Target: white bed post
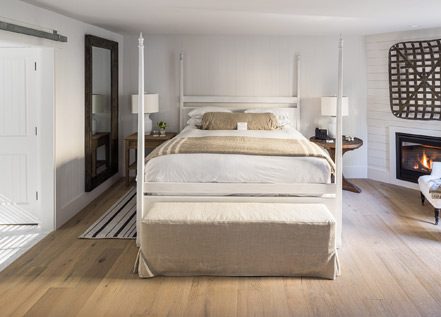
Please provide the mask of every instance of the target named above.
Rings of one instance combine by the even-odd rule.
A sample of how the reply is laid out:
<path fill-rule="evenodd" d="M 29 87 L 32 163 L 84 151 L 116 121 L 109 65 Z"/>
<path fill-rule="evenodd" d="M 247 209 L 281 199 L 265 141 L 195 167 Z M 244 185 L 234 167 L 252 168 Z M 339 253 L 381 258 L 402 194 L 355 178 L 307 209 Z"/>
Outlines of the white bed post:
<path fill-rule="evenodd" d="M 144 44 L 144 40 L 141 32 L 139 38 L 139 54 L 138 87 L 138 133 L 137 156 L 137 178 L 136 176 L 137 184 L 137 232 L 140 233 L 140 227 L 141 219 L 143 214 L 144 206 L 144 160 L 145 152 L 144 119 Z M 139 233 L 137 236 L 139 237 Z M 137 241 L 138 244 L 138 238 Z"/>
<path fill-rule="evenodd" d="M 340 35 L 339 44 L 338 71 L 338 84 L 337 103 L 337 107 L 336 134 L 336 148 L 335 152 L 336 174 L 336 207 L 338 210 L 337 214 L 342 215 L 342 109 L 343 87 L 343 40 Z M 338 219 L 339 223 L 341 223 L 341 219 Z"/>
<path fill-rule="evenodd" d="M 184 119 L 183 117 L 184 97 L 184 52 L 180 52 L 180 79 L 179 86 L 180 84 L 179 90 L 180 88 L 179 95 L 179 124 L 180 132 L 183 128 L 183 124 L 182 120 Z"/>
<path fill-rule="evenodd" d="M 297 89 L 297 93 L 296 91 L 297 96 L 297 100 L 296 109 L 297 107 L 296 116 L 296 129 L 300 131 L 300 126 L 301 122 L 300 117 L 301 113 L 301 96 L 300 91 L 301 87 L 300 84 L 301 64 L 301 60 L 300 55 L 297 55 L 296 59 L 297 75 L 297 79 L 296 77 L 297 83 L 296 82 Z"/>

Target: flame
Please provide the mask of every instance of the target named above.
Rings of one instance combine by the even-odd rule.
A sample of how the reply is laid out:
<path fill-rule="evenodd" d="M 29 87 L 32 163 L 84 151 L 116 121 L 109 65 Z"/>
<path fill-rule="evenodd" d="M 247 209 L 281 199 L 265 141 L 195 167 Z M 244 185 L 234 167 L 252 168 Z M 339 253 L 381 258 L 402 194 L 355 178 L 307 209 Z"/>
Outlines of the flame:
<path fill-rule="evenodd" d="M 431 159 L 427 156 L 425 151 L 423 151 L 423 154 L 421 158 L 420 157 L 420 162 L 422 166 L 430 170 L 431 170 L 431 167 L 432 163 Z"/>

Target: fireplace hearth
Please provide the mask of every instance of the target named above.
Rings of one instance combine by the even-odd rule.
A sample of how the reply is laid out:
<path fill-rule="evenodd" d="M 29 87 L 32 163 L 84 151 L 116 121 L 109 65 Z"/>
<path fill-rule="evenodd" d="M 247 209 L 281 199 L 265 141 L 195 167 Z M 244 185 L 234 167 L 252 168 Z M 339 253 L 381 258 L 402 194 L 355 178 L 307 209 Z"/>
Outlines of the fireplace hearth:
<path fill-rule="evenodd" d="M 412 182 L 417 183 L 420 176 L 430 174 L 432 169 L 432 163 L 436 161 L 441 161 L 441 138 L 436 137 L 401 133 L 396 133 L 396 177 L 399 179 Z"/>

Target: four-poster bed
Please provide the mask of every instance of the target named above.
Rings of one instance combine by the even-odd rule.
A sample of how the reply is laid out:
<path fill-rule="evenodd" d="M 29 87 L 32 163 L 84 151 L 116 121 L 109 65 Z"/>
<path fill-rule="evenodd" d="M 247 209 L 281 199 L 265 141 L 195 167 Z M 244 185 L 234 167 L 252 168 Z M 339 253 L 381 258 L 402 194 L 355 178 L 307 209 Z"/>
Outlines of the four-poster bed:
<path fill-rule="evenodd" d="M 342 161 L 341 136 L 342 115 L 341 111 L 342 87 L 342 40 L 340 40 L 339 53 L 336 156 L 335 161 L 334 182 L 260 182 L 214 181 L 194 182 L 153 179 L 145 176 L 144 141 L 144 116 L 138 116 L 138 160 L 137 193 L 137 221 L 139 253 L 139 272 L 142 277 L 161 275 L 267 275 L 313 276 L 334 278 L 338 270 L 337 254 L 335 248 L 341 244 L 342 209 L 341 204 Z M 210 104 L 240 111 L 249 105 L 263 109 L 284 106 L 292 109 L 293 116 L 292 125 L 300 130 L 300 57 L 296 59 L 297 79 L 297 96 L 280 97 L 193 96 L 184 94 L 184 54 L 180 53 L 180 87 L 179 110 L 181 131 L 184 125 L 186 111 Z M 139 95 L 144 93 L 144 54 L 142 34 L 139 39 Z M 257 253 L 268 253 L 272 262 L 276 256 L 281 260 L 276 266 L 264 259 L 259 259 L 260 265 L 250 264 L 253 253 L 245 255 L 245 249 Z M 263 241 L 268 244 L 265 252 L 257 244 L 262 235 L 267 235 Z M 144 98 L 139 98 L 138 113 L 144 113 Z M 206 244 L 194 240 L 195 236 L 212 243 L 208 249 Z M 288 241 L 286 250 L 279 249 L 281 239 Z M 299 261 L 293 254 L 302 255 L 303 259 Z M 193 158 L 202 160 L 202 154 Z M 319 160 L 311 157 L 301 159 Z M 273 249 L 278 249 L 277 253 L 271 253 Z M 191 131 L 190 136 L 194 136 L 195 131 Z M 176 154 L 189 156 L 195 154 Z M 295 247 L 289 246 L 290 241 Z"/>

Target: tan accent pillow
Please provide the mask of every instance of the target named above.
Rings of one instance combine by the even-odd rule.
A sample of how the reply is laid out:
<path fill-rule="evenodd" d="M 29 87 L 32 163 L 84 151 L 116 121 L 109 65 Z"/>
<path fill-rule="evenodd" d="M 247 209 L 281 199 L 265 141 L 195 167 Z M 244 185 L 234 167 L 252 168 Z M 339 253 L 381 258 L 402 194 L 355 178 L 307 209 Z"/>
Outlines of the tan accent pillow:
<path fill-rule="evenodd" d="M 278 125 L 277 119 L 275 115 L 271 113 L 230 113 L 212 112 L 208 112 L 203 115 L 202 120 L 202 129 L 207 130 L 237 130 L 237 122 L 247 122 L 247 130 L 272 130 L 277 129 Z"/>

